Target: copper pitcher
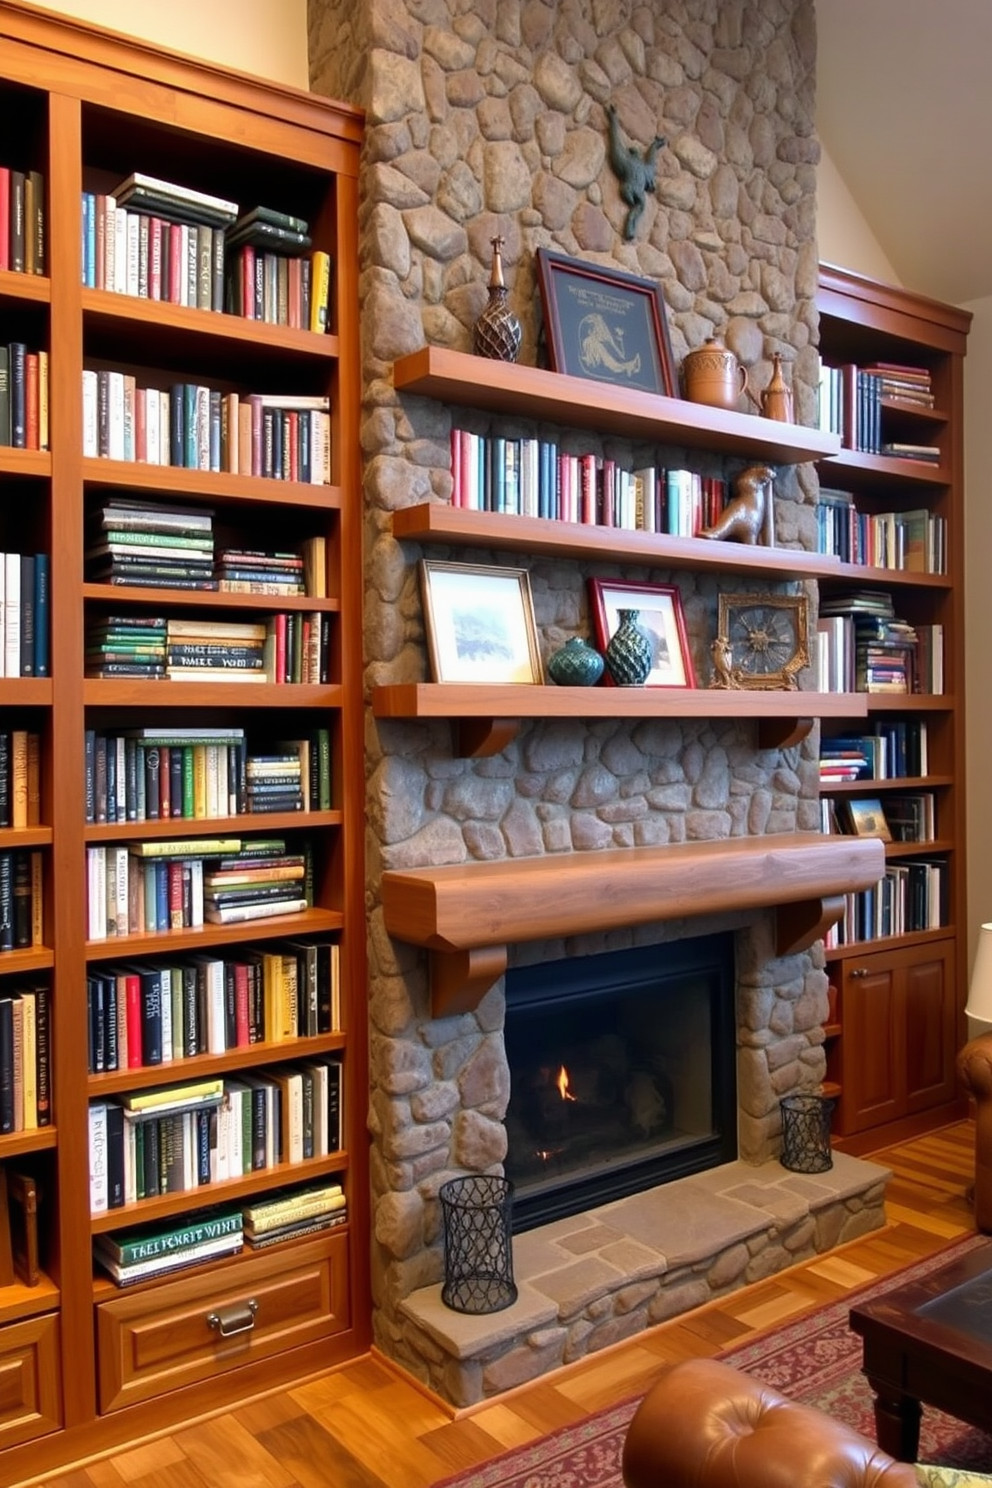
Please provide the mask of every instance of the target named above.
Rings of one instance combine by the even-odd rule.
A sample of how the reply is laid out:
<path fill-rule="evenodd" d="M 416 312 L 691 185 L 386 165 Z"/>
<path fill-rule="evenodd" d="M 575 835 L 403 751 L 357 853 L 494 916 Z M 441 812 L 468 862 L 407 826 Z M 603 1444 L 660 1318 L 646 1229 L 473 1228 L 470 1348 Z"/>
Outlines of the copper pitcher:
<path fill-rule="evenodd" d="M 687 354 L 683 362 L 683 375 L 685 395 L 688 400 L 727 410 L 736 410 L 740 395 L 748 390 L 747 372 L 733 352 L 726 347 L 718 337 L 710 337 L 700 347 Z"/>
<path fill-rule="evenodd" d="M 773 353 L 773 371 L 770 381 L 757 399 L 747 388 L 748 395 L 763 416 L 770 419 L 789 423 L 793 422 L 793 410 L 792 395 L 782 373 L 782 359 L 780 353 Z"/>

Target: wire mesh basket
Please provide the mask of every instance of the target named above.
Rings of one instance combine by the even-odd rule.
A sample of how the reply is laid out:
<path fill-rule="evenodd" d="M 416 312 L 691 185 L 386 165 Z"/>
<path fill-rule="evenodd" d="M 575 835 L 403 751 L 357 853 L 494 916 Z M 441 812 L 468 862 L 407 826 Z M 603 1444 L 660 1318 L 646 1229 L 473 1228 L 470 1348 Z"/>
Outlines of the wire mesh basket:
<path fill-rule="evenodd" d="M 482 1314 L 499 1311 L 511 1305 L 518 1298 L 513 1276 L 511 1233 L 513 1186 L 509 1180 L 498 1176 L 475 1175 L 449 1180 L 439 1190 L 444 1232 L 444 1279 L 441 1296 L 447 1307 L 463 1313 Z"/>

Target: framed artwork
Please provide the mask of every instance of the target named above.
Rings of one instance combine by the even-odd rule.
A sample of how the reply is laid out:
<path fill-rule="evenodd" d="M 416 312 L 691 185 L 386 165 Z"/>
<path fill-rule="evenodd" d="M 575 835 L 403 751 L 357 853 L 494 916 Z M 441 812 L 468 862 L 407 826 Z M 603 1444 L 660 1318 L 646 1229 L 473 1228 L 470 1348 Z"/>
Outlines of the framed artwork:
<path fill-rule="evenodd" d="M 798 673 L 810 664 L 808 636 L 809 622 L 809 604 L 806 595 L 721 594 L 719 598 L 717 646 L 723 646 L 732 686 L 747 689 L 796 689 Z"/>
<path fill-rule="evenodd" d="M 526 569 L 475 565 L 424 559 L 419 566 L 426 635 L 434 681 L 448 683 L 541 684 L 543 677 L 528 573 Z"/>
<path fill-rule="evenodd" d="M 538 277 L 550 366 L 556 372 L 677 398 L 678 384 L 670 340 L 665 303 L 658 282 L 541 248 L 537 250 Z"/>
<path fill-rule="evenodd" d="M 880 799 L 872 798 L 851 798 L 845 802 L 846 814 L 850 824 L 850 830 L 854 835 L 877 837 L 886 842 L 892 841 L 891 833 L 883 811 Z"/>
<path fill-rule="evenodd" d="M 686 637 L 684 616 L 680 591 L 676 586 L 650 583 L 628 583 L 623 581 L 591 578 L 588 583 L 597 648 L 604 653 L 619 624 L 619 611 L 636 609 L 638 626 L 652 646 L 652 666 L 644 686 L 695 689 L 696 683 Z"/>

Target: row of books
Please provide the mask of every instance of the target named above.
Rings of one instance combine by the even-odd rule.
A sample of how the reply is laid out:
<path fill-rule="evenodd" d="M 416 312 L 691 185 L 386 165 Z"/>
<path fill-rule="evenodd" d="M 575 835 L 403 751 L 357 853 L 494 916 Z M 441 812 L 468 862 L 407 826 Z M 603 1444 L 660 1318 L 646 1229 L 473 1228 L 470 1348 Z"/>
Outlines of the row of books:
<path fill-rule="evenodd" d="M 21 729 L 0 729 L 0 828 L 22 829 L 41 824 L 41 739 L 38 733 Z"/>
<path fill-rule="evenodd" d="M 184 841 L 157 840 L 152 842 L 90 846 L 86 850 L 87 932 L 91 941 L 199 927 L 207 923 L 234 924 L 304 911 L 312 901 L 312 867 L 309 844 L 303 843 L 299 852 L 289 853 L 283 838 L 251 839 L 232 838 Z"/>
<path fill-rule="evenodd" d="M 330 484 L 330 397 L 314 394 L 241 394 L 194 383 L 174 383 L 167 388 L 139 387 L 135 375 L 107 369 L 84 369 L 82 376 L 83 418 L 83 456 L 319 484 Z"/>
<path fill-rule="evenodd" d="M 876 721 L 872 732 L 856 735 L 821 735 L 820 750 L 820 785 L 867 780 L 884 780 L 910 777 L 920 779 L 929 773 L 928 727 L 926 720 Z"/>
<path fill-rule="evenodd" d="M 93 1215 L 153 1196 L 194 1191 L 232 1178 L 286 1164 L 297 1164 L 341 1150 L 342 1065 L 339 1057 L 321 1056 L 291 1064 L 259 1067 L 233 1078 L 206 1079 L 190 1085 L 129 1093 L 89 1105 L 90 1202 Z"/>
<path fill-rule="evenodd" d="M 36 849 L 26 850 L 0 850 L 0 952 L 11 952 L 44 945 L 44 905 L 42 852 Z"/>
<path fill-rule="evenodd" d="M 34 450 L 48 450 L 50 446 L 49 388 L 49 360 L 47 351 L 30 350 L 26 342 L 14 341 L 0 347 L 0 446 Z"/>
<path fill-rule="evenodd" d="M 294 550 L 278 551 L 225 547 L 216 552 L 211 508 L 161 505 L 136 497 L 108 497 L 102 506 L 91 508 L 87 517 L 86 566 L 89 580 L 114 584 L 244 593 L 297 594 L 326 597 L 326 541 L 323 533 L 306 538 Z"/>
<path fill-rule="evenodd" d="M 484 436 L 459 429 L 451 430 L 452 505 L 472 509 L 692 537 L 715 521 L 727 502 L 727 484 L 722 478 L 701 476 L 697 472 L 648 466 L 628 471 L 611 458 L 590 453 L 576 454 L 561 450 L 556 441 L 525 437 Z"/>
<path fill-rule="evenodd" d="M 936 807 L 933 792 L 886 795 L 885 799 L 862 797 L 824 797 L 821 801 L 821 830 L 827 833 L 847 835 L 873 835 L 886 842 L 907 843 L 927 843 L 936 841 Z"/>
<path fill-rule="evenodd" d="M 104 679 L 122 677 L 187 681 L 293 684 L 316 684 L 330 681 L 331 617 L 329 612 L 281 612 L 261 621 L 205 620 L 194 617 L 149 617 L 141 615 L 112 615 L 93 620 L 86 632 L 85 676 Z"/>
<path fill-rule="evenodd" d="M 886 439 L 883 433 L 883 412 L 886 406 L 900 406 L 906 411 L 930 409 L 934 406 L 929 369 L 878 362 L 862 366 L 849 362 L 838 366 L 821 365 L 818 404 L 818 424 L 822 430 L 839 434 L 846 448 L 903 459 L 918 460 L 939 465 L 941 448 L 933 443 Z"/>
<path fill-rule="evenodd" d="M 923 573 L 945 573 L 947 562 L 946 520 L 942 517 L 925 509 L 872 514 L 858 510 L 852 492 L 821 487 L 817 512 L 818 552 L 835 555 L 845 563 Z"/>
<path fill-rule="evenodd" d="M 282 1189 L 237 1208 L 228 1207 L 196 1210 L 171 1226 L 141 1226 L 94 1236 L 94 1256 L 98 1264 L 122 1287 L 202 1262 L 240 1253 L 245 1243 L 255 1250 L 341 1226 L 347 1219 L 346 1200 L 340 1183 L 327 1182 Z"/>
<path fill-rule="evenodd" d="M 895 615 L 892 597 L 883 591 L 862 590 L 842 597 L 827 596 L 821 603 L 818 624 L 818 674 L 820 690 L 835 692 L 860 691 L 875 694 L 942 693 L 944 689 L 943 626 L 939 624 L 912 625 Z"/>
<path fill-rule="evenodd" d="M 8 992 L 0 997 L 0 1133 L 6 1134 L 48 1126 L 51 1122 L 51 1034 L 49 992 L 45 985 Z"/>
<path fill-rule="evenodd" d="M 0 553 L 0 677 L 28 676 L 45 677 L 50 676 L 50 606 L 51 570 L 49 554 Z"/>
<path fill-rule="evenodd" d="M 889 864 L 879 883 L 865 890 L 845 896 L 845 909 L 840 921 L 825 934 L 824 942 L 827 949 L 886 937 L 938 929 L 946 923 L 946 871 L 943 862 L 923 859 L 918 861 L 904 860 Z"/>
<path fill-rule="evenodd" d="M 226 312 L 320 332 L 328 328 L 330 256 L 321 250 L 308 254 L 312 246 L 307 220 L 260 205 L 240 214 L 235 203 L 137 172 L 109 193 L 83 192 L 81 200 L 82 285 L 200 309 Z"/>
<path fill-rule="evenodd" d="M 87 975 L 88 1061 L 90 1074 L 168 1064 L 204 1054 L 218 1054 L 264 1042 L 275 1043 L 330 1033 L 341 1027 L 340 948 L 335 941 L 277 941 L 261 947 L 247 946 L 228 956 L 204 954 L 135 964 L 96 966 Z"/>
<path fill-rule="evenodd" d="M 89 728 L 85 734 L 85 810 L 87 823 L 176 819 L 199 820 L 281 811 L 307 812 L 331 809 L 330 731 L 326 728 L 312 729 L 302 738 L 249 747 L 243 727 L 165 727 L 146 726 L 106 734 Z M 0 734 L 0 780 L 2 784 L 2 738 Z"/>
<path fill-rule="evenodd" d="M 41 275 L 45 274 L 46 213 L 44 176 L 37 170 L 26 170 L 0 165 L 0 271 L 24 272 Z"/>

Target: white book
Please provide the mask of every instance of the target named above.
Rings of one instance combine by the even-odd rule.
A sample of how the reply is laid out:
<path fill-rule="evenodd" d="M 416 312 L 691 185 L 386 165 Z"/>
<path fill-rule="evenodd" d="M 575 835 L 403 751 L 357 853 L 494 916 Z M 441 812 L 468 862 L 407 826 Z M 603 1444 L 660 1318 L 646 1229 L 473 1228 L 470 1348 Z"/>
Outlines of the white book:
<path fill-rule="evenodd" d="M 159 398 L 159 426 L 160 440 L 158 465 L 170 465 L 170 446 L 169 439 L 171 394 L 167 391 L 160 391 Z"/>
<path fill-rule="evenodd" d="M 196 1113 L 186 1110 L 181 1117 L 183 1174 L 183 1185 L 185 1190 L 189 1191 L 197 1187 L 197 1128 Z"/>
<path fill-rule="evenodd" d="M 125 387 L 123 373 L 111 371 L 107 373 L 108 421 L 108 458 L 121 461 L 125 459 L 125 432 L 124 423 Z"/>
<path fill-rule="evenodd" d="M 313 1154 L 315 1158 L 329 1155 L 329 1139 L 327 1114 L 329 1081 L 327 1065 L 321 1062 L 307 1062 L 301 1066 L 313 1079 Z"/>
<path fill-rule="evenodd" d="M 160 966 L 161 1046 L 163 1063 L 170 1062 L 175 1058 L 175 1049 L 173 1015 L 173 977 L 172 968 Z"/>
<path fill-rule="evenodd" d="M 231 1162 L 232 1132 L 232 1102 L 226 1094 L 223 1102 L 211 1115 L 210 1179 L 212 1183 L 225 1180 L 231 1176 L 240 1176 L 240 1168 L 232 1173 Z"/>
<path fill-rule="evenodd" d="M 107 936 L 114 939 L 121 933 L 118 928 L 117 915 L 118 896 L 117 891 L 117 859 L 116 850 L 112 849 L 105 849 L 105 905 L 104 918 Z"/>
<path fill-rule="evenodd" d="M 301 1071 L 295 1068 L 282 1068 L 272 1074 L 277 1086 L 280 1109 L 278 1159 L 283 1162 L 298 1163 L 303 1161 L 303 1081 Z"/>
<path fill-rule="evenodd" d="M 130 214 L 119 206 L 114 213 L 113 281 L 111 286 L 116 293 L 127 293 L 128 224 Z"/>
<path fill-rule="evenodd" d="M 208 387 L 197 384 L 195 398 L 195 435 L 196 467 L 201 470 L 210 470 L 210 391 Z"/>
<path fill-rule="evenodd" d="M 92 370 L 84 370 L 82 376 L 83 415 L 82 438 L 82 452 L 84 457 L 97 457 L 99 453 L 98 430 L 98 374 Z"/>
<path fill-rule="evenodd" d="M 207 1018 L 207 1052 L 213 1054 L 224 1053 L 226 1049 L 225 1030 L 225 977 L 223 959 L 196 955 L 194 959 L 205 980 L 205 1002 Z"/>
<path fill-rule="evenodd" d="M 126 808 L 127 764 L 126 741 L 122 735 L 115 740 L 115 793 L 116 815 L 118 823 L 126 820 L 127 812 Z"/>
<path fill-rule="evenodd" d="M 124 1127 L 123 1154 L 124 1182 L 124 1193 L 125 1203 L 129 1204 L 137 1201 L 136 1155 L 136 1129 L 134 1125 L 125 1122 Z"/>
<path fill-rule="evenodd" d="M 238 905 L 207 909 L 205 918 L 209 923 L 220 924 L 230 924 L 243 923 L 284 914 L 300 913 L 307 908 L 306 898 L 286 899 L 288 900 L 268 901 L 252 905 Z"/>
<path fill-rule="evenodd" d="M 229 1172 L 232 1177 L 242 1176 L 246 1170 L 243 1136 L 243 1102 L 246 1092 L 242 1085 L 229 1081 L 225 1085 L 225 1104 L 229 1104 L 230 1114 L 228 1157 Z"/>
<path fill-rule="evenodd" d="M 108 1157 L 107 1108 L 105 1103 L 92 1103 L 89 1108 L 90 1208 L 93 1216 L 107 1211 L 109 1198 L 108 1179 Z"/>
<path fill-rule="evenodd" d="M 86 848 L 87 858 L 88 917 L 87 939 L 92 940 L 101 940 L 107 938 L 106 907 L 106 852 L 104 848 L 97 846 Z"/>
<path fill-rule="evenodd" d="M 127 212 L 125 279 L 125 292 L 129 295 L 138 296 L 140 276 L 140 217 L 136 212 Z"/>
<path fill-rule="evenodd" d="M 150 388 L 142 390 L 145 413 L 145 447 L 144 456 L 146 463 L 160 465 L 160 449 L 161 433 L 159 420 L 160 416 L 160 395 L 157 389 Z"/>
<path fill-rule="evenodd" d="M 5 578 L 4 583 L 4 655 L 3 676 L 10 678 L 20 676 L 21 612 L 20 553 L 5 553 L 4 558 Z"/>
<path fill-rule="evenodd" d="M 203 858 L 193 858 L 190 863 L 190 928 L 201 928 L 204 922 Z"/>

